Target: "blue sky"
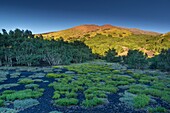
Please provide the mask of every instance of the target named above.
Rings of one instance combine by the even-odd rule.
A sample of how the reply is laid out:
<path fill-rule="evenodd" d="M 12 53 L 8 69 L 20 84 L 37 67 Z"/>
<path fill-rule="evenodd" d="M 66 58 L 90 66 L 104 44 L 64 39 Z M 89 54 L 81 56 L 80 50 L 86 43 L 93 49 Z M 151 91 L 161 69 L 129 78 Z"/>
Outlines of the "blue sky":
<path fill-rule="evenodd" d="M 110 24 L 117 26 L 136 28 L 164 33 L 170 31 L 170 0 L 0 0 L 0 29 L 12 30 L 16 28 L 24 29 L 28 29 L 35 33 L 40 33 L 60 30 L 64 29 L 83 24 L 95 24 L 99 25 Z"/>

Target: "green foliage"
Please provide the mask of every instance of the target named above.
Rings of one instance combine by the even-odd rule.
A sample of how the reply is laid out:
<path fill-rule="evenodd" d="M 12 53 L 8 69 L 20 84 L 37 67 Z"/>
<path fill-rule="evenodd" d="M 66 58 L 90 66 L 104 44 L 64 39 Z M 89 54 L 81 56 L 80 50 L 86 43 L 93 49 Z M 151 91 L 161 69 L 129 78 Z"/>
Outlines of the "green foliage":
<path fill-rule="evenodd" d="M 142 94 L 140 95 L 136 95 L 138 96 L 134 97 L 134 107 L 138 108 L 142 108 L 149 104 L 150 98 L 149 96 Z"/>
<path fill-rule="evenodd" d="M 55 104 L 57 105 L 64 106 L 77 105 L 78 104 L 78 100 L 74 98 L 60 98 L 62 99 L 55 100 Z"/>
<path fill-rule="evenodd" d="M 116 53 L 115 49 L 111 49 L 113 50 L 108 50 L 105 57 L 105 60 L 109 62 L 118 62 L 119 61 L 119 57 L 117 57 L 117 53 Z"/>
<path fill-rule="evenodd" d="M 5 101 L 0 99 L 0 107 L 3 106 L 4 102 Z"/>
<path fill-rule="evenodd" d="M 82 105 L 86 107 L 91 107 L 99 105 L 104 103 L 103 100 L 99 99 L 101 98 L 94 97 L 94 98 L 89 100 L 87 99 L 82 102 Z"/>
<path fill-rule="evenodd" d="M 147 59 L 146 61 L 146 57 L 147 56 L 143 55 L 143 53 L 136 50 L 129 50 L 128 54 L 125 58 L 125 60 L 124 60 L 127 65 L 128 63 L 128 65 L 130 68 L 141 69 L 147 68 L 148 64 Z"/>
<path fill-rule="evenodd" d="M 33 80 L 29 78 L 22 78 L 24 79 L 19 79 L 18 83 L 21 84 L 29 84 L 34 83 L 34 80 Z"/>
<path fill-rule="evenodd" d="M 91 50 L 83 43 L 79 41 L 76 41 L 72 43 L 64 42 L 61 38 L 57 41 L 51 40 L 52 41 L 46 40 L 41 39 L 43 38 L 37 36 L 35 39 L 31 32 L 32 31 L 25 30 L 27 31 L 17 29 L 8 33 L 4 29 L 4 34 L 0 35 L 0 47 L 1 45 L 0 52 L 0 67 L 1 65 L 10 66 L 17 65 L 28 66 L 32 66 L 44 64 L 47 65 L 57 65 L 62 64 L 79 63 L 91 60 L 93 57 Z M 9 43 L 12 42 L 14 43 Z"/>
<path fill-rule="evenodd" d="M 69 92 L 71 93 L 67 93 L 64 95 L 68 98 L 76 98 L 77 96 L 77 94 L 73 92 Z"/>
<path fill-rule="evenodd" d="M 155 69 L 159 69 L 165 71 L 170 71 L 170 49 L 168 50 L 162 50 L 160 54 L 159 55 L 152 58 L 151 60 L 152 64 L 151 64 L 150 68 Z"/>
<path fill-rule="evenodd" d="M 41 89 L 33 90 L 29 89 L 25 89 L 27 90 L 24 90 L 12 92 L 9 93 L 8 91 L 8 93 L 6 92 L 1 95 L 0 98 L 2 98 L 6 100 L 13 101 L 17 99 L 21 99 L 32 98 L 37 98 L 43 95 L 43 91 L 45 90 Z"/>
<path fill-rule="evenodd" d="M 60 98 L 60 95 L 58 91 L 55 91 L 53 97 L 51 98 L 58 99 Z"/>
<path fill-rule="evenodd" d="M 148 109 L 149 113 L 166 113 L 167 111 L 167 109 L 163 107 L 159 106 L 155 108 L 153 108 L 149 107 Z"/>
<path fill-rule="evenodd" d="M 52 73 L 48 73 L 46 76 L 50 78 L 58 78 L 65 77 L 67 75 L 65 74 L 58 74 Z"/>

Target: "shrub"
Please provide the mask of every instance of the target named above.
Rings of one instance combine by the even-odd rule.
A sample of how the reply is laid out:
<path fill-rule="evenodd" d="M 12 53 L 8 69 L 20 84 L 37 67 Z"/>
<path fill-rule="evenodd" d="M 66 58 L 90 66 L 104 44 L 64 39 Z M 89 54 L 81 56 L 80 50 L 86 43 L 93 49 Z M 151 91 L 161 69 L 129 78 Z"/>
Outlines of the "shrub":
<path fill-rule="evenodd" d="M 4 101 L 0 99 L 0 106 L 3 106 L 4 102 Z"/>
<path fill-rule="evenodd" d="M 46 76 L 50 78 L 57 78 L 66 77 L 68 75 L 64 74 L 58 74 L 52 73 L 48 73 Z"/>
<path fill-rule="evenodd" d="M 143 94 L 139 94 L 141 95 L 136 95 L 138 96 L 134 97 L 134 107 L 139 108 L 145 107 L 145 106 L 149 104 L 150 98 L 149 96 Z"/>
<path fill-rule="evenodd" d="M 77 105 L 78 104 L 78 100 L 74 98 L 63 98 L 61 99 L 55 100 L 55 104 L 57 105 L 64 106 Z"/>
<path fill-rule="evenodd" d="M 25 79 L 20 79 L 18 83 L 21 84 L 29 84 L 34 83 L 34 80 L 33 80 L 29 78 L 23 78 Z"/>
<path fill-rule="evenodd" d="M 37 98 L 43 95 L 43 91 L 45 90 L 41 89 L 34 90 L 28 89 L 27 89 L 25 90 L 17 91 L 13 93 L 7 94 L 2 94 L 2 97 L 6 99 L 6 100 L 13 101 L 17 99 L 21 99 L 20 100 L 22 99 L 31 98 Z"/>
<path fill-rule="evenodd" d="M 92 98 L 94 99 L 89 100 L 87 99 L 82 102 L 82 105 L 86 107 L 91 107 L 99 105 L 104 103 L 103 100 L 100 99 L 96 97 Z"/>
<path fill-rule="evenodd" d="M 51 98 L 58 99 L 60 98 L 60 95 L 58 91 L 55 91 L 54 94 L 55 95 Z"/>
<path fill-rule="evenodd" d="M 129 49 L 128 54 L 125 59 L 125 63 L 128 64 L 128 65 L 130 68 L 141 69 L 147 68 L 148 64 L 148 61 L 146 59 L 146 54 L 145 56 L 142 52 L 135 50 L 130 50 Z"/>
<path fill-rule="evenodd" d="M 39 104 L 39 102 L 35 99 L 26 99 L 24 100 L 15 100 L 14 103 L 14 108 L 17 109 L 25 109 Z"/>
<path fill-rule="evenodd" d="M 85 94 L 85 98 L 88 100 L 92 99 L 97 96 L 93 94 Z"/>
<path fill-rule="evenodd" d="M 73 92 L 69 92 L 71 93 L 67 93 L 64 95 L 68 98 L 76 98 L 77 96 L 77 94 Z"/>
<path fill-rule="evenodd" d="M 167 111 L 167 109 L 163 107 L 159 106 L 155 108 L 148 108 L 149 113 L 164 113 L 162 112 L 166 113 Z"/>

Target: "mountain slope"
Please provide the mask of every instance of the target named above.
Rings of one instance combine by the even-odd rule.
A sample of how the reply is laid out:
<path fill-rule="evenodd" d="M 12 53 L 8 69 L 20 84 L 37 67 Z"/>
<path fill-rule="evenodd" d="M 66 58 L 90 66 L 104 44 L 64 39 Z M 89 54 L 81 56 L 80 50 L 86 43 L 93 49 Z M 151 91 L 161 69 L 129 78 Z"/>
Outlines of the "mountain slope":
<path fill-rule="evenodd" d="M 37 34 L 38 36 L 41 35 L 45 38 L 50 39 L 57 39 L 61 37 L 65 40 L 78 39 L 84 37 L 84 36 L 93 37 L 97 34 L 100 34 L 108 36 L 117 37 L 125 37 L 129 36 L 133 34 L 142 34 L 156 36 L 156 35 L 160 35 L 160 33 L 155 32 L 151 32 L 138 29 L 132 28 L 125 28 L 114 26 L 108 24 L 101 26 L 90 24 L 85 25 L 75 26 L 75 27 L 64 30 L 53 32 L 38 34 Z"/>
<path fill-rule="evenodd" d="M 105 56 L 108 50 L 111 49 L 115 49 L 118 53 L 119 56 L 127 55 L 128 51 L 128 50 L 135 49 L 143 52 L 149 56 L 150 57 L 152 57 L 160 53 L 162 49 L 166 49 L 170 48 L 170 37 L 169 33 L 165 34 L 162 34 L 155 32 L 146 31 L 134 28 L 126 28 L 114 26 L 108 24 L 101 26 L 91 24 L 89 25 L 85 25 L 75 26 L 75 27 L 64 30 L 40 34 L 35 35 L 38 36 L 42 35 L 44 39 L 52 40 L 51 39 L 57 40 L 61 37 L 66 41 L 74 41 L 78 40 L 84 42 L 87 46 L 91 48 L 93 53 L 98 54 L 102 56 Z"/>

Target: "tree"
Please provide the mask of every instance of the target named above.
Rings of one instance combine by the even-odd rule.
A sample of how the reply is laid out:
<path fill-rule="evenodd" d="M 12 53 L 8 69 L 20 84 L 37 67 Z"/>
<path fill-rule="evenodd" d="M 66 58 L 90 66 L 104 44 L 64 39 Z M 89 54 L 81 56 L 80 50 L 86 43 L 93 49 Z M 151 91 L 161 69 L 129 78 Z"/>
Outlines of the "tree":
<path fill-rule="evenodd" d="M 126 64 L 131 68 L 139 69 L 143 69 L 147 68 L 148 64 L 148 62 L 146 58 L 146 54 L 145 56 L 142 52 L 135 50 L 130 50 L 129 49 L 128 54 L 125 58 L 124 60 L 125 64 Z"/>
<path fill-rule="evenodd" d="M 170 49 L 166 50 L 163 49 L 160 54 L 156 56 L 151 59 L 151 63 L 150 68 L 153 69 L 159 69 L 165 71 L 170 71 Z"/>
<path fill-rule="evenodd" d="M 117 57 L 117 54 L 115 49 L 111 49 L 113 50 L 109 49 L 109 51 L 107 52 L 105 57 L 104 58 L 106 61 L 111 62 L 118 62 L 119 61 L 119 57 Z"/>

